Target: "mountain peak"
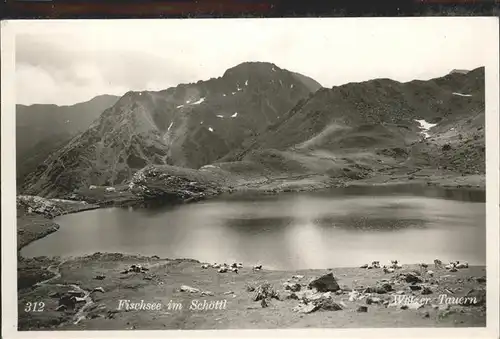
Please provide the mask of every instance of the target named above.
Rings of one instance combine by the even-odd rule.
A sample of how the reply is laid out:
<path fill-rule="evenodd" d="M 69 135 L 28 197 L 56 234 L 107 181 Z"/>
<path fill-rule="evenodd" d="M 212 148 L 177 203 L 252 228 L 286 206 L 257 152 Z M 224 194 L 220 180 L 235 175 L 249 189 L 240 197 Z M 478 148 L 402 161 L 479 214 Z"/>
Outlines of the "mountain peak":
<path fill-rule="evenodd" d="M 273 63 L 256 61 L 250 61 L 248 62 L 244 62 L 237 65 L 226 70 L 223 76 L 224 77 L 235 75 L 260 74 L 279 71 L 282 70 Z"/>
<path fill-rule="evenodd" d="M 469 70 L 459 69 L 454 69 L 448 74 L 456 74 L 454 73 L 462 74 L 466 74 L 470 71 Z"/>

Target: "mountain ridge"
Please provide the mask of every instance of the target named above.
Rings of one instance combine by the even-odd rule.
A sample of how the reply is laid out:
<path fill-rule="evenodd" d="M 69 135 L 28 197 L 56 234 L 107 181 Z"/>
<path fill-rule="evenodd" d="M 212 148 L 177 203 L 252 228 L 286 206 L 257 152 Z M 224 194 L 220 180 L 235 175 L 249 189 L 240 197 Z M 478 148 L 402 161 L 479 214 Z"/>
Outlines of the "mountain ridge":
<path fill-rule="evenodd" d="M 484 68 L 478 68 L 465 74 L 455 73 L 432 79 L 401 82 L 383 78 L 325 88 L 303 79 L 270 63 L 243 63 L 227 70 L 221 77 L 173 87 L 160 91 L 127 92 L 84 132 L 39 166 L 23 186 L 29 195 L 57 196 L 91 185 L 115 186 L 129 182 L 134 174 L 149 168 L 144 173 L 174 172 L 178 175 L 190 169 L 227 178 L 241 183 L 275 178 L 316 176 L 330 185 L 395 173 L 413 173 L 429 168 L 438 173 L 484 174 Z M 424 129 L 418 120 L 429 122 L 430 129 Z M 155 183 L 156 190 L 166 183 Z"/>
<path fill-rule="evenodd" d="M 168 165 L 197 168 L 210 163 L 223 156 L 233 149 L 241 146 L 249 136 L 256 135 L 269 124 L 274 122 L 301 98 L 310 94 L 313 80 L 305 76 L 301 78 L 270 63 L 253 62 L 238 65 L 229 69 L 220 77 L 189 84 L 183 84 L 160 91 L 128 91 L 111 107 L 103 112 L 86 131 L 74 138 L 65 146 L 42 163 L 22 187 L 29 192 L 44 195 L 59 191 L 92 184 L 111 185 L 126 181 L 137 170 L 149 164 Z"/>

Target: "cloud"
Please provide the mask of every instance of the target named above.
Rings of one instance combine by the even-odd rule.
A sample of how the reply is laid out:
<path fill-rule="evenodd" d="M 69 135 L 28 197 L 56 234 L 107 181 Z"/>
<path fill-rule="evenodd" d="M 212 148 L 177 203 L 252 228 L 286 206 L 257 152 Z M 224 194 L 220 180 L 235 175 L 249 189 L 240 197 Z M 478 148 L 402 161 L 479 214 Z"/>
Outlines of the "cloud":
<path fill-rule="evenodd" d="M 122 94 L 129 90 L 158 90 L 185 83 L 221 76 L 226 69 L 245 61 L 270 61 L 281 67 L 310 76 L 327 87 L 381 77 L 404 81 L 442 76 L 454 68 L 474 68 L 484 65 L 488 47 L 488 39 L 478 39 L 485 31 L 480 21 L 469 18 L 397 19 L 338 19 L 257 19 L 245 20 L 227 19 L 219 20 L 96 20 L 19 22 L 16 37 L 16 79 L 17 103 L 41 103 L 70 104 L 87 100 L 99 94 Z"/>

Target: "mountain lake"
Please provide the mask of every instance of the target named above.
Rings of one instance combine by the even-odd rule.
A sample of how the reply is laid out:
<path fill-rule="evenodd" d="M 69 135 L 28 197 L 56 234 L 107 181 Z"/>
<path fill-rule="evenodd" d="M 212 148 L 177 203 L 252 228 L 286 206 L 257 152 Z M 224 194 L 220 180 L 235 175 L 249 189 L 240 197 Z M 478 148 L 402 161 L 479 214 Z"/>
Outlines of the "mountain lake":
<path fill-rule="evenodd" d="M 237 194 L 225 195 L 209 200 L 190 204 L 145 208 L 106 208 L 59 216 L 54 221 L 61 226 L 59 230 L 24 247 L 20 252 L 24 257 L 47 256 L 78 256 L 100 252 L 116 252 L 149 256 L 157 255 L 163 258 L 190 258 L 210 263 L 227 263 L 240 262 L 246 265 L 263 264 L 265 268 L 282 270 L 312 268 L 328 268 L 357 266 L 377 260 L 383 264 L 397 259 L 401 264 L 432 263 L 437 257 L 444 262 L 459 260 L 474 265 L 486 265 L 486 211 L 484 191 L 430 187 L 397 186 L 393 187 L 352 187 L 312 193 L 285 193 L 277 195 Z"/>

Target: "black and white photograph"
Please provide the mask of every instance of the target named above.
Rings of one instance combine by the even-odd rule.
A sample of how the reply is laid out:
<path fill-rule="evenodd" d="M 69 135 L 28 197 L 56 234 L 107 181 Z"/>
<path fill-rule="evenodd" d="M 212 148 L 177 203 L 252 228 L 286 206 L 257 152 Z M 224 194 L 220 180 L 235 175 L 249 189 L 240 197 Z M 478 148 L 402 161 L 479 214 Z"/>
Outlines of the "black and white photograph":
<path fill-rule="evenodd" d="M 21 21 L 3 25 L 12 33 L 2 44 L 2 84 L 10 87 L 8 99 L 2 92 L 2 263 L 9 266 L 9 294 L 16 331 L 96 331 L 302 329 L 476 328 L 498 337 L 498 18 L 286 19 L 81 20 Z M 11 72 L 3 72 L 9 60 L 13 62 Z"/>

